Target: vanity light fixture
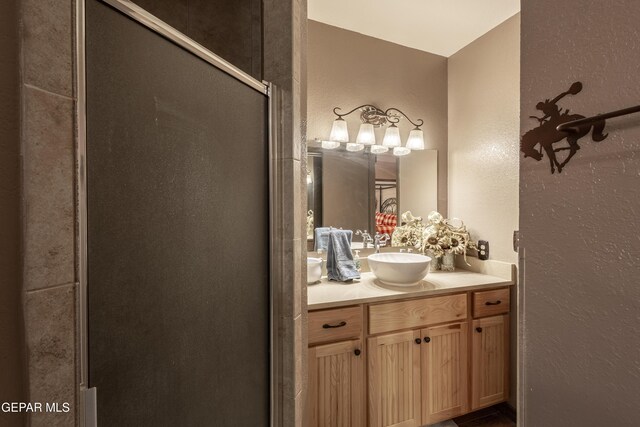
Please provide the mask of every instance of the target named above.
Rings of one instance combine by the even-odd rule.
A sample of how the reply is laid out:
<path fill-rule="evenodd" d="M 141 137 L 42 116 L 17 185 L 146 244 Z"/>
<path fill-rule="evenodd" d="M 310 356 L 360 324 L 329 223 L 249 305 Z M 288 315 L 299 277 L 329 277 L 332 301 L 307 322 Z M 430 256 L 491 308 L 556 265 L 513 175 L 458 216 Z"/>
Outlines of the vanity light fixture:
<path fill-rule="evenodd" d="M 394 155 L 397 156 L 404 156 L 410 154 L 411 151 L 412 150 L 406 147 L 394 147 L 393 152 Z"/>
<path fill-rule="evenodd" d="M 355 152 L 360 151 L 364 149 L 364 145 L 360 143 L 347 143 L 346 146 L 346 150 L 351 152 Z"/>
<path fill-rule="evenodd" d="M 356 141 L 356 143 L 367 145 L 375 145 L 376 141 L 375 140 L 374 126 L 370 123 L 362 123 L 360 126 Z"/>
<path fill-rule="evenodd" d="M 322 140 L 321 143 L 322 148 L 325 149 L 334 149 L 339 147 L 340 146 L 340 142 L 334 141 Z"/>
<path fill-rule="evenodd" d="M 401 146 L 401 140 L 399 132 L 399 128 L 393 123 L 386 129 L 382 145 L 386 147 L 397 147 Z"/>
<path fill-rule="evenodd" d="M 411 130 L 406 144 L 406 148 L 413 150 L 425 150 L 423 131 L 417 127 Z"/>
<path fill-rule="evenodd" d="M 407 155 L 413 150 L 425 150 L 424 135 L 421 126 L 425 123 L 421 118 L 414 122 L 405 113 L 394 107 L 383 110 L 371 104 L 364 104 L 342 114 L 340 107 L 334 107 L 333 112 L 337 116 L 332 126 L 329 140 L 323 140 L 321 144 L 323 149 L 335 149 L 345 142 L 347 151 L 354 152 L 361 151 L 368 147 L 370 152 L 374 154 L 383 154 L 393 147 L 393 154 L 397 156 Z M 344 118 L 358 110 L 360 110 L 361 125 L 355 142 L 349 142 L 348 124 Z M 405 145 L 403 147 L 400 131 L 397 125 L 403 117 L 415 127 L 410 132 Z M 377 145 L 374 128 L 388 125 L 381 145 Z"/>
<path fill-rule="evenodd" d="M 346 121 L 340 116 L 334 120 L 331 131 L 330 136 L 330 141 L 341 143 L 347 143 L 349 140 L 348 129 Z"/>
<path fill-rule="evenodd" d="M 371 153 L 376 154 L 383 154 L 387 152 L 388 152 L 389 148 L 381 145 L 374 145 L 372 146 L 371 147 Z"/>

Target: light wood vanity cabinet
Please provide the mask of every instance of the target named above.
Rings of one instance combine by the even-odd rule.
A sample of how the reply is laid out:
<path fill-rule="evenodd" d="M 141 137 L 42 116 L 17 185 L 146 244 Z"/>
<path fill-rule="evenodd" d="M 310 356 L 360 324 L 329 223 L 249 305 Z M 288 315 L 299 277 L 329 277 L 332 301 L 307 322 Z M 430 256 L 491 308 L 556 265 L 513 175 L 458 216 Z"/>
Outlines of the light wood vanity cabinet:
<path fill-rule="evenodd" d="M 310 427 L 344 426 L 362 427 L 366 425 L 365 402 L 365 364 L 366 352 L 362 344 L 362 306 L 309 312 L 309 328 L 308 379 L 307 423 Z"/>
<path fill-rule="evenodd" d="M 472 297 L 473 301 L 472 348 L 471 409 L 475 410 L 505 401 L 508 397 L 509 347 L 509 329 L 510 291 L 509 287 L 495 290 L 473 292 Z"/>
<path fill-rule="evenodd" d="M 435 423 L 507 400 L 508 364 L 509 287 L 485 291 L 463 292 L 450 295 L 414 298 L 401 301 L 385 302 L 328 310 L 312 311 L 309 315 L 309 391 L 308 412 L 309 426 L 329 426 L 416 427 Z"/>
<path fill-rule="evenodd" d="M 364 357 L 360 340 L 354 340 L 316 346 L 309 349 L 309 362 L 308 366 L 309 374 L 309 425 L 314 427 L 335 426 L 363 426 L 365 417 L 363 401 L 364 381 Z"/>
<path fill-rule="evenodd" d="M 468 411 L 468 351 L 467 293 L 456 294 L 373 305 L 369 307 L 369 333 L 386 332 L 393 329 L 416 328 L 405 332 L 388 333 L 368 339 L 369 425 L 375 427 L 403 426 L 410 427 L 431 424 L 460 415 Z"/>
<path fill-rule="evenodd" d="M 423 369 L 422 384 L 422 405 L 423 424 L 430 424 L 449 419 L 469 412 L 468 397 L 468 323 L 464 322 L 423 329 L 422 362 Z"/>
<path fill-rule="evenodd" d="M 386 334 L 368 339 L 368 386 L 369 426 L 375 427 L 388 426 L 419 426 L 421 418 L 421 356 L 420 345 L 422 338 L 419 330 Z"/>

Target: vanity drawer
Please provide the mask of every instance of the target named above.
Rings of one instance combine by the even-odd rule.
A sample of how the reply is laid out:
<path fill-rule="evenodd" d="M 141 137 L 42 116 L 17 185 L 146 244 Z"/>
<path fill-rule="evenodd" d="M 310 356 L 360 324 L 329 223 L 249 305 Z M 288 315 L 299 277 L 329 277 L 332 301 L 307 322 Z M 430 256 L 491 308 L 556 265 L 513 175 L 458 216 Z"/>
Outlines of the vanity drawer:
<path fill-rule="evenodd" d="M 458 321 L 467 318 L 467 296 L 465 292 L 461 294 L 426 298 L 369 306 L 369 334 L 375 334 L 398 330 L 427 326 L 452 321 Z"/>
<path fill-rule="evenodd" d="M 309 312 L 309 344 L 347 339 L 352 338 L 359 338 L 362 330 L 362 308 L 358 306 L 345 308 L 316 311 Z"/>
<path fill-rule="evenodd" d="M 473 292 L 473 317 L 475 318 L 484 317 L 508 313 L 510 309 L 510 292 L 509 288 L 493 290 Z"/>

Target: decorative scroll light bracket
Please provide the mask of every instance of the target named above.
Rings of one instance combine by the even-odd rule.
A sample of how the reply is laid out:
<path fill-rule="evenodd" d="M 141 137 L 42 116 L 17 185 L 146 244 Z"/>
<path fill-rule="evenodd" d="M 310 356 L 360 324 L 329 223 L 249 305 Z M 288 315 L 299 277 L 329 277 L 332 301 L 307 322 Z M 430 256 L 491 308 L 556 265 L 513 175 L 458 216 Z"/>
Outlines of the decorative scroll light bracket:
<path fill-rule="evenodd" d="M 340 113 L 341 108 L 336 106 L 333 110 L 334 113 L 340 120 L 358 110 L 361 110 L 360 117 L 363 123 L 371 124 L 375 127 L 380 127 L 390 123 L 397 124 L 402 117 L 406 118 L 411 124 L 417 128 L 423 126 L 424 122 L 422 119 L 418 119 L 416 123 L 408 117 L 405 113 L 395 107 L 391 107 L 386 110 L 382 110 L 376 106 L 369 104 L 364 104 L 353 109 L 345 113 Z"/>
<path fill-rule="evenodd" d="M 425 150 L 423 131 L 419 128 L 425 123 L 421 118 L 414 122 L 405 113 L 394 107 L 383 110 L 371 104 L 364 104 L 342 114 L 340 107 L 336 107 L 332 110 L 336 116 L 332 126 L 329 140 L 320 140 L 323 149 L 334 149 L 339 147 L 342 143 L 346 144 L 346 150 L 352 152 L 363 151 L 375 154 L 382 154 L 393 148 L 393 154 L 397 156 L 404 156 L 410 154 L 412 150 Z M 355 143 L 349 139 L 348 123 L 343 118 L 359 110 L 362 123 L 359 129 Z M 397 125 L 403 117 L 414 126 L 404 146 L 402 144 L 400 133 Z M 381 145 L 376 143 L 374 128 L 380 127 L 388 125 Z"/>
<path fill-rule="evenodd" d="M 388 123 L 387 117 L 384 111 L 372 105 L 366 105 L 361 107 L 361 112 L 360 117 L 362 122 L 370 124 L 377 128 L 384 126 Z"/>

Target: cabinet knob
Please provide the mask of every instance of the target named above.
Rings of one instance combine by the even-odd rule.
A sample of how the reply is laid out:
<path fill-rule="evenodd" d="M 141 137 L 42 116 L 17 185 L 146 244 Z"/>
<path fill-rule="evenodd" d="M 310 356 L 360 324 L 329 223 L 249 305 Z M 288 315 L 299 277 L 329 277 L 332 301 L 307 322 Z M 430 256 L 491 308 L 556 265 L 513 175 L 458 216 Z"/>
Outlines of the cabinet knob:
<path fill-rule="evenodd" d="M 431 340 L 431 338 L 429 337 L 424 337 L 424 341 L 425 343 L 429 343 Z"/>
<path fill-rule="evenodd" d="M 476 332 L 481 333 L 483 329 L 481 328 L 483 327 L 476 327 Z"/>
<path fill-rule="evenodd" d="M 359 349 L 355 349 L 354 352 L 355 356 L 359 356 L 361 354 L 361 350 Z"/>
<path fill-rule="evenodd" d="M 422 340 L 420 338 L 416 338 L 415 341 L 416 344 L 420 344 Z"/>

